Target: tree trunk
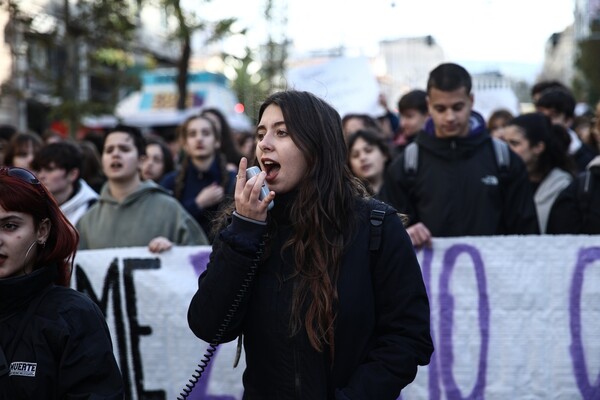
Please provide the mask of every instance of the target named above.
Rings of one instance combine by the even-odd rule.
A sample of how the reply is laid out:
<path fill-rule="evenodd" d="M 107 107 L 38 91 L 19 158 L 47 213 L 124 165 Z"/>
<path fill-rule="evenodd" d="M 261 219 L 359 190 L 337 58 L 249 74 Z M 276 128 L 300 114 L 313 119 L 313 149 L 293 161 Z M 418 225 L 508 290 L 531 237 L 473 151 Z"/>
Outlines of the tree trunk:
<path fill-rule="evenodd" d="M 178 68 L 177 85 L 178 93 L 177 110 L 186 110 L 187 86 L 187 82 L 189 67 L 189 62 L 191 55 L 191 49 L 190 38 L 188 34 L 186 37 L 182 39 L 182 47 L 181 56 L 178 64 Z"/>
<path fill-rule="evenodd" d="M 180 1 L 176 0 L 173 3 L 174 10 L 179 26 L 179 34 L 181 42 L 181 55 L 178 64 L 178 68 L 177 85 L 178 93 L 177 110 L 186 110 L 187 84 L 188 73 L 189 67 L 189 62 L 191 55 L 191 35 L 189 27 L 187 26 L 186 19 L 181 8 Z"/>

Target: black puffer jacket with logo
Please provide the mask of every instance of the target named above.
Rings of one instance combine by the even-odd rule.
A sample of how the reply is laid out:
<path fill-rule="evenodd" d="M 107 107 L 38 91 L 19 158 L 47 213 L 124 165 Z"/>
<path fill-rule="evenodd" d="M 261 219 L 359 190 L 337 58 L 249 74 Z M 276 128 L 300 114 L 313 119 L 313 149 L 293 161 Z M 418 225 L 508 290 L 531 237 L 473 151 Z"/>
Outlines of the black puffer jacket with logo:
<path fill-rule="evenodd" d="M 36 399 L 78 399 L 115 400 L 123 398 L 123 382 L 113 354 L 108 328 L 102 312 L 87 296 L 74 290 L 52 284 L 57 272 L 55 267 L 43 267 L 28 275 L 0 280 L 0 345 L 8 363 L 9 373 L 0 376 L 0 400 Z M 28 320 L 20 334 L 19 330 L 24 319 Z M 29 307 L 37 303 L 37 307 Z"/>
<path fill-rule="evenodd" d="M 539 233 L 533 195 L 526 168 L 518 155 L 511 151 L 508 169 L 503 175 L 496 161 L 492 139 L 484 129 L 472 129 L 468 136 L 444 139 L 436 137 L 433 130 L 420 131 L 415 140 L 419 147 L 417 174 L 413 176 L 405 171 L 404 154 L 400 154 L 387 169 L 385 183 L 380 198 L 410 217 L 409 225 L 421 222 L 428 228 L 434 237 L 443 237 Z"/>

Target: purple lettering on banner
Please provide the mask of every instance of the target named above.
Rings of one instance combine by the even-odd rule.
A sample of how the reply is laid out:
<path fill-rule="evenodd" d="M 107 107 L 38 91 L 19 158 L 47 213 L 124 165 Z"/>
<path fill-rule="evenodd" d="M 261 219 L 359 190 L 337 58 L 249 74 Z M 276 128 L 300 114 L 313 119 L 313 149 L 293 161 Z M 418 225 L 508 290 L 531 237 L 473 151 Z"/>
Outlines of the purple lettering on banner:
<path fill-rule="evenodd" d="M 203 250 L 195 254 L 189 256 L 189 260 L 195 271 L 197 276 L 199 276 L 205 270 L 208 263 L 211 251 L 207 250 Z"/>
<path fill-rule="evenodd" d="M 428 378 L 429 400 L 439 400 L 441 396 L 439 377 L 439 371 L 437 355 L 435 352 L 430 361 L 428 368 Z M 421 266 L 424 281 L 428 295 L 432 293 L 431 285 L 432 275 L 432 268 L 433 250 L 430 248 L 423 248 L 423 258 Z M 430 332 L 433 342 L 435 343 L 434 327 L 432 323 L 430 327 Z M 432 301 L 430 297 L 430 304 Z"/>
<path fill-rule="evenodd" d="M 581 325 L 581 300 L 585 271 L 585 269 L 595 261 L 600 260 L 600 247 L 580 248 L 576 265 L 573 276 L 570 294 L 570 329 L 572 342 L 570 348 L 571 355 L 576 382 L 584 400 L 600 399 L 600 374 L 596 379 L 596 384 L 591 384 L 589 380 L 582 340 Z"/>
<path fill-rule="evenodd" d="M 483 263 L 479 251 L 473 246 L 457 244 L 451 247 L 445 253 L 442 272 L 440 278 L 440 330 L 440 344 L 439 349 L 441 368 L 442 381 L 444 385 L 447 399 L 483 399 L 485 390 L 487 366 L 487 358 L 489 342 L 489 329 L 490 309 L 487 291 L 487 285 Z M 481 337 L 481 343 L 477 378 L 473 390 L 467 397 L 463 397 L 452 372 L 453 360 L 453 343 L 452 339 L 453 325 L 454 299 L 449 290 L 449 284 L 456 260 L 464 252 L 472 258 L 478 289 L 478 304 L 479 326 Z"/>

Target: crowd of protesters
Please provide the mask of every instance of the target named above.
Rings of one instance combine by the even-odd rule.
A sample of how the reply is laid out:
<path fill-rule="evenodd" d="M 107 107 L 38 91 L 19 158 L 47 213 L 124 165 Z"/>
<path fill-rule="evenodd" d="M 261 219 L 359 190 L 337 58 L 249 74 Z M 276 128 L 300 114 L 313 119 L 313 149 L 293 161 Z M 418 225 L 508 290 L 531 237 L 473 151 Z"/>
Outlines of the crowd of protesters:
<path fill-rule="evenodd" d="M 337 284 L 328 284 L 329 268 L 343 255 L 325 245 L 334 231 L 340 241 L 359 211 L 319 195 L 308 173 L 319 175 L 321 186 L 332 182 L 331 176 L 339 174 L 342 184 L 331 184 L 330 190 L 344 192 L 338 199 L 376 198 L 397 221 L 384 232 L 398 240 L 386 250 L 412 263 L 413 275 L 378 281 L 382 288 L 412 287 L 411 303 L 421 306 L 421 319 L 411 334 L 390 334 L 420 342 L 396 349 L 402 358 L 418 348 L 418 360 L 395 359 L 390 365 L 409 369 L 400 385 L 391 375 L 385 387 L 380 373 L 366 371 L 361 351 L 347 362 L 332 363 L 340 388 L 359 370 L 368 377 L 334 392 L 337 400 L 359 389 L 367 393 L 395 393 L 415 378 L 416 365 L 426 365 L 433 350 L 429 333 L 429 312 L 427 298 L 412 247 L 430 246 L 436 237 L 556 234 L 600 234 L 600 102 L 586 114 L 576 115 L 576 99 L 569 87 L 557 81 L 538 82 L 530 92 L 536 111 L 515 115 L 503 109 L 496 110 L 486 119 L 474 107 L 471 76 L 465 68 L 455 63 L 443 63 L 432 70 L 422 88 L 405 93 L 397 102 L 397 112 L 389 109 L 383 96 L 378 99 L 386 114 L 353 113 L 341 116 L 327 103 L 306 92 L 287 91 L 272 95 L 261 108 L 257 132 L 234 132 L 221 109 L 210 108 L 183 121 L 169 142 L 157 132 L 144 132 L 132 126 L 120 125 L 73 140 L 50 131 L 40 135 L 0 126 L 0 172 L 7 182 L 25 184 L 32 194 L 42 193 L 48 205 L 63 211 L 57 218 L 72 235 L 70 255 L 77 242 L 80 249 L 144 246 L 156 254 L 176 246 L 214 245 L 212 274 L 203 274 L 199 283 L 213 287 L 194 296 L 194 302 L 214 301 L 225 268 L 215 269 L 214 265 L 231 263 L 224 248 L 239 240 L 242 251 L 232 259 L 243 260 L 251 243 L 257 248 L 262 230 L 277 229 L 278 251 L 269 251 L 282 256 L 291 245 L 296 260 L 308 259 L 324 271 L 303 270 L 304 264 L 289 274 L 294 279 L 320 275 L 327 301 L 321 305 L 316 297 L 308 302 L 325 313 L 302 346 L 304 354 L 317 354 L 313 364 L 323 366 L 320 354 L 323 344 L 331 345 L 332 361 L 334 350 L 330 326 L 336 318 L 332 299 L 337 299 Z M 48 218 L 28 219 L 31 237 L 19 244 L 18 251 L 29 247 L 19 269 L 36 274 L 32 262 L 26 261 L 32 248 L 44 255 L 51 224 Z M 246 181 L 245 167 L 258 164 L 255 155 L 270 151 L 277 143 L 280 147 L 279 159 L 260 160 L 267 173 Z M 199 337 L 206 336 L 206 314 L 215 310 L 192 303 L 192 328 Z M 261 362 L 250 358 L 251 392 L 266 390 Z M 394 294 L 408 291 L 389 290 L 374 302 L 397 303 L 393 313 L 415 309 Z M 243 186 L 261 184 L 268 175 L 275 184 L 266 201 Z M 347 259 L 355 266 L 371 255 L 369 251 L 353 245 Z M 242 327 L 250 346 L 272 328 L 267 324 L 254 331 Z M 280 204 L 267 221 L 267 204 L 280 191 Z M 21 206 L 17 202 L 0 208 L 11 219 Z M 399 327 L 416 321 L 414 316 L 395 314 Z M 278 284 L 263 280 L 262 291 L 268 292 Z M 314 385 L 317 391 L 332 390 L 324 381 Z M 336 344 L 356 348 L 356 342 L 340 339 Z M 286 345 L 289 331 L 284 331 L 278 342 Z M 288 283 L 291 302 L 299 296 Z M 312 366 L 303 372 L 322 378 Z M 237 220 L 224 230 L 224 219 Z M 279 348 L 284 360 L 289 354 L 286 347 Z M 250 306 L 251 314 L 264 307 Z M 14 223 L 5 234 L 10 240 Z M 302 223 L 290 223 L 290 214 Z M 272 370 L 273 382 L 281 371 Z M 351 322 L 362 326 L 364 321 L 357 319 Z M 283 237 L 295 233 L 285 244 Z M 281 131 L 282 123 L 292 132 Z M 266 321 L 272 316 L 258 313 Z M 294 385 L 281 385 L 286 391 Z"/>
<path fill-rule="evenodd" d="M 381 116 L 356 113 L 341 116 L 348 152 L 348 165 L 373 196 L 390 204 L 408 217 L 408 231 L 415 246 L 430 245 L 432 237 L 475 235 L 558 233 L 600 233 L 598 192 L 599 194 L 600 103 L 582 115 L 575 115 L 577 103 L 571 90 L 559 81 L 541 81 L 532 86 L 531 97 L 537 111 L 516 115 L 499 107 L 486 120 L 474 108 L 470 74 L 458 64 L 445 63 L 432 70 L 427 82 L 397 99 L 397 111 L 390 111 L 383 96 L 379 100 L 387 112 Z M 100 134 L 96 132 L 74 141 L 51 132 L 39 135 L 3 125 L 0 130 L 0 164 L 25 168 L 35 172 L 57 201 L 67 218 L 82 230 L 81 248 L 140 245 L 148 245 L 156 251 L 166 250 L 173 244 L 205 244 L 213 241 L 212 222 L 222 205 L 232 198 L 237 165 L 243 154 L 252 162 L 253 133 L 233 131 L 221 110 L 213 107 L 183 122 L 177 129 L 176 140 L 169 144 L 160 135 L 120 125 Z M 131 216 L 150 211 L 141 205 L 160 208 L 165 220 L 175 221 L 159 230 L 131 223 Z M 102 229 L 113 220 L 125 227 L 118 236 Z M 128 217 L 124 219 L 116 209 L 126 210 Z M 497 162 L 506 153 L 506 165 Z"/>

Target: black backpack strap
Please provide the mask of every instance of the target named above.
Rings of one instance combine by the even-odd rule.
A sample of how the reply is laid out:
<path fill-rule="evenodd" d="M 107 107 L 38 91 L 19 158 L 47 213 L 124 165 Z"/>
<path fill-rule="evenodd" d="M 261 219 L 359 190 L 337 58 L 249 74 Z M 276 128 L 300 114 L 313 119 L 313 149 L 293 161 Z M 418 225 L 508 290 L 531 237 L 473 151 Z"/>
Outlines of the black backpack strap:
<path fill-rule="evenodd" d="M 371 227 L 370 232 L 369 251 L 376 251 L 380 248 L 383 224 L 385 216 L 385 211 L 373 209 L 370 215 L 370 221 Z"/>
<path fill-rule="evenodd" d="M 381 243 L 384 219 L 386 214 L 388 210 L 391 210 L 391 207 L 382 202 L 375 200 L 371 200 L 369 203 L 371 209 L 370 214 L 370 226 L 369 249 L 371 252 L 375 252 L 379 250 Z"/>

